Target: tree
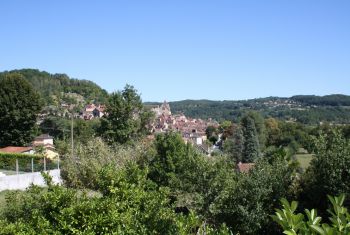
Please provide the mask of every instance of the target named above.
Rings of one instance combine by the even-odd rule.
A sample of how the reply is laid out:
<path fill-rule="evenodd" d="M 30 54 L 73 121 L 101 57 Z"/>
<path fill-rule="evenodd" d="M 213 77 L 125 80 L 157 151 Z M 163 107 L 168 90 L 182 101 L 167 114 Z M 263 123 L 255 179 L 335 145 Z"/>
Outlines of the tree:
<path fill-rule="evenodd" d="M 263 151 L 265 147 L 266 137 L 266 132 L 265 121 L 261 114 L 257 112 L 253 111 L 250 111 L 242 118 L 241 123 L 243 123 L 245 126 L 248 118 L 249 118 L 253 119 L 255 128 L 256 129 L 260 148 L 261 151 Z"/>
<path fill-rule="evenodd" d="M 269 218 L 270 215 L 278 205 L 279 198 L 290 196 L 289 188 L 293 180 L 293 176 L 294 169 L 290 168 L 284 158 L 277 158 L 270 163 L 265 159 L 260 159 L 248 174 L 239 174 L 223 189 L 219 193 L 214 199 L 210 208 L 213 219 L 218 223 L 224 223 L 228 225 L 235 234 L 274 234 L 275 226 Z"/>
<path fill-rule="evenodd" d="M 242 124 L 243 128 L 244 144 L 242 159 L 242 162 L 253 162 L 261 156 L 260 149 L 259 141 L 257 133 L 255 126 L 254 119 L 248 117 L 243 120 Z"/>
<path fill-rule="evenodd" d="M 300 197 L 301 203 L 305 204 L 304 206 L 315 208 L 315 207 L 319 209 L 321 214 L 325 212 L 327 207 L 326 200 L 327 195 L 338 195 L 342 193 L 349 194 L 350 192 L 350 141 L 343 137 L 341 131 L 337 129 L 328 134 L 324 134 L 314 140 L 315 142 L 315 156 L 311 162 L 309 167 L 303 178 L 303 192 Z"/>
<path fill-rule="evenodd" d="M 16 145 L 21 146 L 25 145 L 31 142 L 32 138 L 32 131 L 35 126 L 38 114 L 42 107 L 42 102 L 38 93 L 34 91 L 33 87 L 19 74 L 13 73 L 5 75 L 0 81 L 0 146 Z"/>
<path fill-rule="evenodd" d="M 214 126 L 211 125 L 207 127 L 206 130 L 206 135 L 208 139 L 212 136 L 215 135 L 217 135 L 217 128 Z"/>
<path fill-rule="evenodd" d="M 229 138 L 227 138 L 224 144 L 224 152 L 232 159 L 234 163 L 238 163 L 242 161 L 242 158 L 244 146 L 244 141 L 242 129 L 241 127 L 237 126 L 234 131 L 233 134 L 233 136 Z"/>
<path fill-rule="evenodd" d="M 100 134 L 110 143 L 119 143 L 123 144 L 141 136 L 147 132 L 147 126 L 152 118 L 151 111 L 146 111 L 143 106 L 141 98 L 136 89 L 132 86 L 126 84 L 124 90 L 112 93 L 106 106 L 106 114 L 101 120 Z"/>
<path fill-rule="evenodd" d="M 179 174 L 182 174 L 189 165 L 187 160 L 188 156 L 188 152 L 190 147 L 186 145 L 181 137 L 178 133 L 168 133 L 164 135 L 160 134 L 156 136 L 155 145 L 156 154 L 150 163 L 150 178 L 160 186 L 175 186 L 175 184 L 177 188 L 180 183 Z"/>
<path fill-rule="evenodd" d="M 281 130 L 280 130 L 278 121 L 274 118 L 269 118 L 265 120 L 266 131 L 267 133 L 266 145 L 268 146 L 275 145 L 275 147 L 278 143 L 278 141 L 281 137 Z"/>
<path fill-rule="evenodd" d="M 233 130 L 233 125 L 231 121 L 228 121 L 226 120 L 221 123 L 220 122 L 219 130 L 222 135 L 221 139 L 222 138 L 224 140 L 230 136 L 232 136 Z"/>

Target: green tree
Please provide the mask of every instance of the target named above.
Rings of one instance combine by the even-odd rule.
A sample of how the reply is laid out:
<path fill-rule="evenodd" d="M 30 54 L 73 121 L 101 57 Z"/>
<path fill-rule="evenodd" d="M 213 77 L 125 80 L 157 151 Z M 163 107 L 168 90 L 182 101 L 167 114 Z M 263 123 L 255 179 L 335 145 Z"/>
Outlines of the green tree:
<path fill-rule="evenodd" d="M 165 134 L 160 134 L 156 136 L 155 145 L 156 154 L 150 163 L 150 178 L 160 186 L 177 186 L 181 183 L 178 175 L 183 173 L 186 170 L 188 153 L 190 150 L 190 146 L 185 144 L 181 136 L 177 133 L 172 132 Z"/>
<path fill-rule="evenodd" d="M 216 135 L 217 135 L 217 131 L 218 131 L 216 127 L 214 126 L 208 126 L 206 129 L 206 133 L 208 140 L 211 136 Z"/>
<path fill-rule="evenodd" d="M 244 146 L 244 141 L 242 129 L 238 126 L 234 129 L 233 136 L 229 138 L 227 138 L 224 144 L 224 152 L 232 159 L 234 163 L 238 163 L 242 161 L 243 150 Z"/>
<path fill-rule="evenodd" d="M 263 151 L 265 147 L 266 137 L 266 132 L 265 121 L 261 114 L 258 112 L 254 111 L 250 111 L 242 118 L 241 123 L 243 123 L 243 126 L 246 126 L 247 120 L 248 119 L 250 118 L 253 119 L 255 128 L 256 129 L 260 148 L 261 151 Z"/>
<path fill-rule="evenodd" d="M 96 135 L 96 133 L 100 123 L 100 120 L 98 119 L 89 120 L 89 121 L 84 120 L 80 119 L 76 119 L 75 121 L 74 119 L 74 139 L 78 141 L 86 144 L 89 140 L 93 139 Z"/>
<path fill-rule="evenodd" d="M 343 137 L 341 131 L 334 128 L 330 133 L 321 135 L 320 137 L 315 139 L 315 156 L 312 161 L 303 178 L 303 192 L 300 198 L 301 202 L 306 207 L 318 208 L 321 214 L 325 212 L 327 207 L 326 202 L 327 195 L 338 195 L 342 193 L 349 194 L 350 192 L 350 141 Z"/>
<path fill-rule="evenodd" d="M 35 126 L 38 114 L 42 107 L 42 102 L 38 93 L 34 91 L 32 86 L 19 74 L 13 73 L 5 75 L 0 81 L 0 146 L 14 145 L 21 146 L 25 145 L 31 142 L 32 138 L 32 132 Z"/>
<path fill-rule="evenodd" d="M 140 96 L 134 88 L 134 86 L 126 85 L 123 91 L 119 91 L 114 93 L 110 96 L 109 101 L 106 106 L 106 114 L 101 120 L 100 134 L 110 143 L 119 143 L 123 144 L 129 142 L 147 132 L 147 125 L 150 121 L 152 115 L 145 113 L 150 111 L 145 110 Z"/>
<path fill-rule="evenodd" d="M 280 130 L 278 121 L 274 118 L 269 118 L 265 120 L 266 132 L 267 133 L 266 144 L 268 146 L 274 145 L 274 146 L 278 145 L 278 142 L 281 137 L 281 130 Z"/>
<path fill-rule="evenodd" d="M 241 174 L 234 176 L 233 180 L 229 180 L 214 199 L 210 207 L 211 217 L 218 223 L 226 223 L 235 233 L 244 234 L 275 234 L 275 226 L 269 218 L 269 215 L 274 211 L 280 198 L 289 196 L 289 188 L 293 180 L 293 169 L 290 168 L 284 159 L 277 158 L 271 163 L 264 159 L 259 160 L 248 174 Z"/>
<path fill-rule="evenodd" d="M 67 119 L 60 117 L 52 117 L 52 116 L 44 119 L 42 123 L 40 124 L 40 128 L 41 132 L 46 133 L 47 133 L 52 136 L 56 139 L 64 139 L 69 138 L 70 134 L 70 129 L 71 123 L 69 119 Z"/>
<path fill-rule="evenodd" d="M 253 162 L 261 156 L 259 141 L 257 132 L 255 126 L 254 119 L 250 118 L 251 117 L 246 117 L 242 122 L 244 141 L 244 145 L 242 157 L 242 162 Z"/>

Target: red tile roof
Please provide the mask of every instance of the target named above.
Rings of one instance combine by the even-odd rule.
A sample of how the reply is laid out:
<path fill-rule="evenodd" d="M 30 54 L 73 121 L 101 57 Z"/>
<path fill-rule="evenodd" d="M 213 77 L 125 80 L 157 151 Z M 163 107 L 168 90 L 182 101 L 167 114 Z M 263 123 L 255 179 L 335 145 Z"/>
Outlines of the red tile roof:
<path fill-rule="evenodd" d="M 237 164 L 237 168 L 239 172 L 244 173 L 249 173 L 249 171 L 253 168 L 255 164 L 253 163 L 242 163 L 240 162 Z"/>
<path fill-rule="evenodd" d="M 11 146 L 7 146 L 9 147 L 1 148 L 0 147 L 0 152 L 9 153 L 20 153 L 27 152 L 33 149 L 32 147 L 21 147 Z"/>

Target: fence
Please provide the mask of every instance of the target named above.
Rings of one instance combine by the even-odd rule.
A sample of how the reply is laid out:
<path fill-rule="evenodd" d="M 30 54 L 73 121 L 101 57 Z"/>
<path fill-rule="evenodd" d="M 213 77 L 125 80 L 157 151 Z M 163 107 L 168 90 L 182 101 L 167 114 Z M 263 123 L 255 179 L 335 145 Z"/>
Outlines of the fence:
<path fill-rule="evenodd" d="M 25 154 L 14 154 L 0 153 L 0 172 L 6 175 L 23 174 L 31 172 L 31 173 L 44 171 L 56 169 L 59 169 L 59 158 L 53 159 L 46 158 L 41 155 Z"/>
<path fill-rule="evenodd" d="M 54 183 L 60 184 L 61 182 L 59 166 L 60 163 L 59 158 L 54 159 L 50 159 L 45 157 L 41 155 L 27 154 L 22 154 L 0 153 L 0 191 L 7 190 L 24 190 L 32 184 L 41 186 L 45 186 L 44 180 L 41 174 L 42 171 L 48 172 L 52 177 Z"/>
<path fill-rule="evenodd" d="M 9 190 L 24 190 L 30 186 L 32 184 L 34 184 L 40 186 L 45 186 L 45 182 L 40 172 L 36 172 L 32 173 L 28 173 L 15 175 L 0 176 L 0 191 Z M 51 170 L 46 172 L 52 177 L 53 183 L 57 184 L 61 184 L 60 172 L 61 171 L 57 169 L 55 170 Z"/>

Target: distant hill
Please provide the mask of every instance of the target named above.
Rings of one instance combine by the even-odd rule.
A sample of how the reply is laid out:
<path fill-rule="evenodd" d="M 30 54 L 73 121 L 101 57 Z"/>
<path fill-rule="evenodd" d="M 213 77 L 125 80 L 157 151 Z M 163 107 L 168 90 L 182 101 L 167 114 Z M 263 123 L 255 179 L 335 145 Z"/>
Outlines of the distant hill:
<path fill-rule="evenodd" d="M 44 71 L 40 71 L 36 69 L 22 69 L 20 70 L 5 71 L 0 73 L 0 78 L 6 74 L 14 72 L 22 74 L 33 86 L 42 96 L 47 106 L 48 105 L 58 105 L 62 103 L 71 103 L 82 102 L 81 99 L 84 99 L 83 102 L 89 102 L 93 101 L 97 103 L 105 103 L 108 95 L 107 91 L 103 89 L 93 82 L 92 81 L 84 80 L 73 79 L 69 77 L 65 74 L 51 74 Z"/>
<path fill-rule="evenodd" d="M 186 116 L 205 119 L 212 118 L 219 120 L 229 120 L 238 121 L 243 114 L 252 110 L 259 112 L 265 117 L 273 117 L 285 120 L 292 120 L 307 124 L 318 124 L 321 122 L 328 122 L 338 124 L 350 124 L 350 96 L 337 94 L 335 95 L 320 96 L 308 95 L 299 95 L 288 98 L 282 97 L 271 97 L 247 100 L 229 101 L 194 100 L 186 100 L 169 103 L 173 113 L 184 113 Z M 149 104 L 161 104 L 159 103 L 146 103 Z"/>
<path fill-rule="evenodd" d="M 288 98 L 284 97 L 270 97 L 246 100 L 230 101 L 192 100 L 186 100 L 169 103 L 173 113 L 183 113 L 189 117 L 206 119 L 211 118 L 218 120 L 229 120 L 238 121 L 243 114 L 252 110 L 259 112 L 265 117 L 273 117 L 285 120 L 292 120 L 307 124 L 317 124 L 321 122 L 329 122 L 337 124 L 350 124 L 350 96 L 338 94 L 324 96 L 306 95 L 299 95 Z M 0 72 L 0 78 L 8 73 L 15 72 L 22 74 L 42 96 L 46 104 L 48 112 L 57 112 L 63 114 L 67 111 L 66 105 L 73 105 L 73 109 L 77 112 L 87 103 L 106 103 L 108 96 L 107 91 L 103 89 L 92 81 L 75 79 L 71 78 L 65 74 L 53 74 L 35 69 L 23 69 Z M 148 105 L 157 105 L 162 104 L 155 102 L 147 102 Z"/>

